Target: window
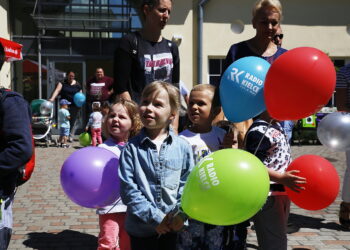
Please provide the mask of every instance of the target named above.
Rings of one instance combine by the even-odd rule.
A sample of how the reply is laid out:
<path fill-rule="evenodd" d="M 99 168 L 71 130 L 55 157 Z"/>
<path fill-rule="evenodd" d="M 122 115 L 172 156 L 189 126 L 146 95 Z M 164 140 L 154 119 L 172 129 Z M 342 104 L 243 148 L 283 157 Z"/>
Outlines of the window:
<path fill-rule="evenodd" d="M 214 59 L 209 59 L 209 83 L 216 86 L 219 86 L 221 74 L 223 70 L 224 59 L 216 59 L 212 58 Z"/>

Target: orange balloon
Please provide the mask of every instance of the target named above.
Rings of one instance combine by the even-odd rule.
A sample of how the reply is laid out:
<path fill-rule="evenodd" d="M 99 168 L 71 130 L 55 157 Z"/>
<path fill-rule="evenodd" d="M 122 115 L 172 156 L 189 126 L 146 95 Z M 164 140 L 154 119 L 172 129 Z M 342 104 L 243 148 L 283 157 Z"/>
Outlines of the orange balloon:
<path fill-rule="evenodd" d="M 339 191 L 339 177 L 335 168 L 330 162 L 322 157 L 315 155 L 304 155 L 297 158 L 288 166 L 287 171 L 296 170 L 301 171 L 297 175 L 306 178 L 306 184 L 299 185 L 305 187 L 305 190 L 302 190 L 298 193 L 286 187 L 286 191 L 291 201 L 301 208 L 308 210 L 318 210 L 326 208 L 332 203 L 333 203 L 337 196 Z"/>
<path fill-rule="evenodd" d="M 309 47 L 300 47 L 288 51 L 280 56 L 271 66 L 268 72 L 265 80 L 264 91 L 265 104 L 270 116 L 278 120 L 297 120 L 308 116 L 315 113 L 327 104 L 333 93 L 335 88 L 336 78 L 336 74 L 334 66 L 329 57 L 324 53 L 317 49 Z"/>

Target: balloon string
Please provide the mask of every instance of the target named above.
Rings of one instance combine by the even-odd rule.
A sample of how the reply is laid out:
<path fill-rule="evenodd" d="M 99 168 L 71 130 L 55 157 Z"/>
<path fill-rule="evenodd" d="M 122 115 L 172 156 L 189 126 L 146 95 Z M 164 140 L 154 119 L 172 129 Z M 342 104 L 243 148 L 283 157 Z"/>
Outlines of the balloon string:
<path fill-rule="evenodd" d="M 273 121 L 275 120 L 273 119 L 271 119 L 266 129 L 266 130 L 263 135 L 259 142 L 257 147 L 254 153 L 255 156 L 257 152 L 266 134 L 268 130 L 271 126 Z"/>

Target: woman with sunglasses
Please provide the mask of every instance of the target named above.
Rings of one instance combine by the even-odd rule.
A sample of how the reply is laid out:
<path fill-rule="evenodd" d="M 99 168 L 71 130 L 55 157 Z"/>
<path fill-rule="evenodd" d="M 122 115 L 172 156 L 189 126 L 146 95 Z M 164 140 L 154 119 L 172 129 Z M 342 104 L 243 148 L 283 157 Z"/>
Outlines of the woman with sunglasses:
<path fill-rule="evenodd" d="M 282 40 L 284 36 L 284 33 L 283 35 L 282 30 L 280 26 L 279 27 L 276 33 L 273 38 L 273 42 L 278 46 L 281 47 L 282 45 Z"/>

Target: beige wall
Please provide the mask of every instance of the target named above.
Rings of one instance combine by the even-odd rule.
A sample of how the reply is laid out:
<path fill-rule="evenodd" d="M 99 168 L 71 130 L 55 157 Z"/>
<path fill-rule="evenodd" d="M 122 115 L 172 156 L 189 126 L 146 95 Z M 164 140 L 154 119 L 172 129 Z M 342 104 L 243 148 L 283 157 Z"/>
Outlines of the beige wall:
<path fill-rule="evenodd" d="M 168 26 L 164 29 L 163 33 L 164 37 L 171 40 L 174 35 L 182 36 L 182 40 L 179 47 L 180 59 L 180 78 L 186 85 L 190 89 L 193 85 L 193 75 L 197 74 L 193 71 L 194 66 L 193 41 L 194 30 L 193 29 L 193 6 L 192 1 L 186 0 L 176 0 L 173 5 L 173 9 L 171 14 L 171 18 Z"/>
<path fill-rule="evenodd" d="M 331 58 L 350 58 L 350 34 L 348 34 L 346 28 L 350 23 L 350 16 L 348 12 L 350 9 L 350 1 L 346 0 L 281 0 L 283 7 L 283 14 L 284 18 L 282 24 L 283 31 L 285 35 L 283 46 L 287 49 L 304 46 L 308 46 L 317 48 L 327 53 Z M 203 82 L 208 81 L 208 58 L 225 58 L 231 44 L 251 38 L 255 35 L 255 31 L 252 27 L 251 22 L 251 9 L 256 0 L 209 0 L 204 7 L 203 40 Z M 197 43 L 196 33 L 197 23 L 197 0 L 192 1 L 184 0 L 176 0 L 171 22 L 166 28 L 164 33 L 170 37 L 174 33 L 180 33 L 185 36 L 180 46 L 181 68 L 181 78 L 188 83 L 195 83 L 196 79 L 196 67 L 197 61 L 196 57 Z M 239 34 L 235 33 L 231 30 L 231 23 L 235 20 L 241 20 L 244 24 L 244 28 L 243 32 Z M 181 21 L 183 16 L 187 17 L 182 26 Z M 188 10 L 190 4 L 192 9 Z M 182 5 L 186 5 L 185 9 Z"/>
<path fill-rule="evenodd" d="M 8 22 L 9 18 L 8 17 L 8 1 L 6 0 L 0 0 L 0 22 L 1 26 L 0 31 L 0 37 L 7 39 L 10 39 L 10 34 Z M 5 62 L 1 70 L 0 75 L 0 85 L 6 87 L 6 88 L 10 88 L 11 84 L 10 85 L 11 77 L 11 70 L 10 63 Z"/>

